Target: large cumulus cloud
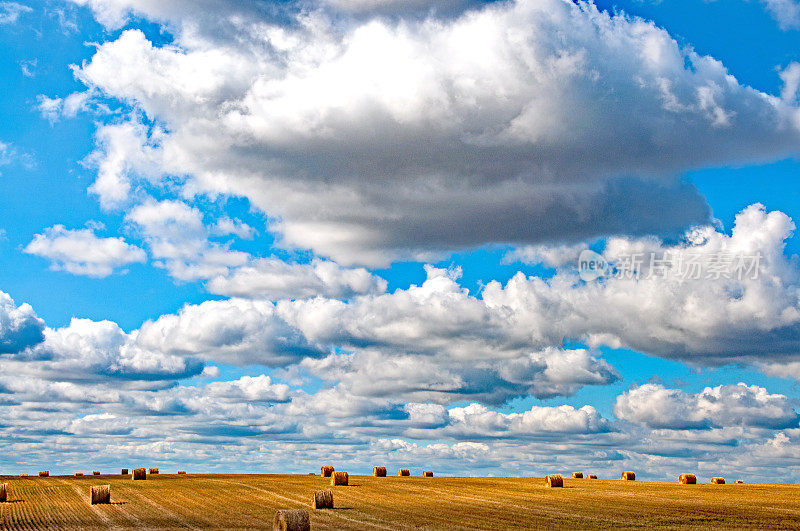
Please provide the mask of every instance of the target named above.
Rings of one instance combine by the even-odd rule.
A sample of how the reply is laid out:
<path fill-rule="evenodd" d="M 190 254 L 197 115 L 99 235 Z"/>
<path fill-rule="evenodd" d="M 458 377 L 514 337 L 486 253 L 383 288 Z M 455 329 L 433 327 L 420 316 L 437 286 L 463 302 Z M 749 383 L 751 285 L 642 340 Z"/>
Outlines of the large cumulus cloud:
<path fill-rule="evenodd" d="M 646 21 L 599 11 L 591 4 L 554 0 L 539 2 L 521 0 L 487 5 L 453 17 L 347 19 L 313 9 L 289 10 L 281 17 L 268 14 L 247 2 L 233 2 L 230 14 L 219 13 L 215 24 L 183 2 L 171 7 L 146 3 L 135 6 L 138 14 L 169 22 L 177 38 L 172 45 L 154 46 L 136 29 L 98 47 L 97 53 L 76 72 L 80 80 L 93 89 L 135 105 L 163 125 L 141 139 L 126 137 L 105 144 L 99 159 L 114 157 L 118 164 L 101 172 L 94 188 L 106 206 L 125 205 L 130 198 L 113 194 L 138 175 L 153 180 L 152 168 L 185 180 L 185 192 L 242 195 L 272 217 L 285 245 L 310 249 L 345 263 L 381 264 L 400 256 L 425 256 L 434 251 L 498 242 L 536 242 L 616 233 L 671 232 L 709 217 L 708 207 L 695 189 L 675 177 L 688 168 L 774 159 L 798 152 L 798 110 L 785 101 L 743 86 L 717 61 L 682 48 L 667 32 Z M 131 4 L 117 1 L 114 12 L 124 14 Z M 235 38 L 218 29 L 225 25 L 236 25 Z M 91 3 L 101 16 L 108 10 L 99 3 Z"/>

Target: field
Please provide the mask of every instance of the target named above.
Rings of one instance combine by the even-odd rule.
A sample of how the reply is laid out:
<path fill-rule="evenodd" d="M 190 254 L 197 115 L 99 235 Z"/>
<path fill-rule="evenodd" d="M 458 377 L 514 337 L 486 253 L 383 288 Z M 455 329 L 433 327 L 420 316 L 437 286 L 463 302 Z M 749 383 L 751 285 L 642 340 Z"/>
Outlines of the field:
<path fill-rule="evenodd" d="M 713 484 L 683 485 L 637 481 L 566 479 L 564 489 L 546 489 L 543 479 L 519 478 L 443 478 L 350 476 L 350 486 L 334 487 L 335 510 L 312 510 L 309 506 L 313 490 L 329 488 L 329 481 L 319 476 L 279 475 L 160 475 L 136 482 L 119 475 L 72 477 L 3 477 L 2 482 L 9 482 L 9 502 L 0 504 L 0 529 L 73 529 L 128 528 L 190 529 L 201 528 L 245 529 L 270 528 L 276 509 L 309 508 L 314 529 L 477 529 L 669 527 L 761 528 L 800 528 L 800 485 Z M 91 485 L 111 484 L 112 504 L 91 506 L 88 502 Z"/>

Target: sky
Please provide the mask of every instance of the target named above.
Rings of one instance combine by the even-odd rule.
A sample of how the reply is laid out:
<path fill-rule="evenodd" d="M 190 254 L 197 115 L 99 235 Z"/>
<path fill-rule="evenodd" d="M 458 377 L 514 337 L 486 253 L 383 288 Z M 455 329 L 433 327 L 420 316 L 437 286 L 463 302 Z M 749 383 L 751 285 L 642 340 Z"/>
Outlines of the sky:
<path fill-rule="evenodd" d="M 683 472 L 756 481 L 798 482 L 800 478 L 800 249 L 794 220 L 800 219 L 800 2 L 785 0 L 571 2 L 564 0 L 302 0 L 275 2 L 248 0 L 47 0 L 0 3 L 0 410 L 1 469 L 12 474 L 45 469 L 55 473 L 150 466 L 205 472 L 309 472 L 326 465 L 365 474 L 375 465 L 464 476 L 537 476 L 578 470 L 610 478 L 633 469 L 641 479 L 674 481 Z"/>

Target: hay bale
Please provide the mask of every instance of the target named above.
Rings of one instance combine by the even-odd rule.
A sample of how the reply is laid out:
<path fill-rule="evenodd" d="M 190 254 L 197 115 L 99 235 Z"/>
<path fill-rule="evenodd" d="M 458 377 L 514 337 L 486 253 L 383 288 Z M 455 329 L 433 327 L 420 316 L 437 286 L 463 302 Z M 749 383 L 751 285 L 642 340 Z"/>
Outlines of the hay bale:
<path fill-rule="evenodd" d="M 334 486 L 340 485 L 347 486 L 349 481 L 349 476 L 347 472 L 343 471 L 335 471 L 331 477 L 331 485 Z"/>
<path fill-rule="evenodd" d="M 334 509 L 333 496 L 333 492 L 330 490 L 319 490 L 314 492 L 312 507 L 315 509 Z"/>
<path fill-rule="evenodd" d="M 625 471 L 621 473 L 621 479 L 624 480 L 631 481 L 635 480 L 635 473 L 632 471 Z"/>
<path fill-rule="evenodd" d="M 128 475 L 129 471 L 127 468 L 123 468 L 125 469 L 121 469 L 121 475 Z"/>
<path fill-rule="evenodd" d="M 423 477 L 433 477 L 434 475 L 432 471 L 423 471 Z"/>
<path fill-rule="evenodd" d="M 714 484 L 725 484 L 725 482 L 724 478 L 720 477 L 715 477 L 711 479 L 711 483 Z"/>
<path fill-rule="evenodd" d="M 735 480 L 734 483 L 737 484 L 742 484 L 745 482 L 742 480 Z"/>
<path fill-rule="evenodd" d="M 315 473 L 313 472 L 308 473 L 309 476 L 315 476 Z"/>
<path fill-rule="evenodd" d="M 382 466 L 375 466 L 377 467 L 373 467 L 372 475 L 375 477 L 386 477 L 387 473 L 387 471 L 386 467 Z"/>
<path fill-rule="evenodd" d="M 93 471 L 92 474 L 95 475 L 100 475 L 100 472 L 98 471 Z"/>
<path fill-rule="evenodd" d="M 148 470 L 148 474 L 152 474 L 155 475 L 159 474 L 159 469 L 157 468 L 149 468 Z"/>
<path fill-rule="evenodd" d="M 8 483 L 4 483 L 0 484 L 0 502 L 7 502 L 8 500 Z"/>
<path fill-rule="evenodd" d="M 545 478 L 547 487 L 555 488 L 556 487 L 563 487 L 563 477 L 559 474 L 555 474 L 553 475 L 547 475 Z"/>
<path fill-rule="evenodd" d="M 583 473 L 581 472 L 573 472 L 572 474 L 572 478 L 577 479 L 582 479 L 583 477 Z"/>
<path fill-rule="evenodd" d="M 307 510 L 279 510 L 276 513 L 273 525 L 273 531 L 311 531 L 311 526 L 309 514 Z"/>
<path fill-rule="evenodd" d="M 82 477 L 84 474 L 81 472 L 76 472 L 75 474 L 74 472 L 74 477 Z"/>
<path fill-rule="evenodd" d="M 28 474 L 20 474 L 20 477 L 23 478 L 27 478 L 28 476 Z"/>
<path fill-rule="evenodd" d="M 136 468 L 138 469 L 133 469 L 132 476 L 132 480 L 145 480 L 146 478 L 146 469 L 142 468 Z"/>
<path fill-rule="evenodd" d="M 101 485 L 97 486 L 91 486 L 91 505 L 100 504 L 110 504 L 110 485 Z"/>
<path fill-rule="evenodd" d="M 679 483 L 682 484 L 696 484 L 696 477 L 694 474 L 684 473 L 685 474 L 680 474 L 679 479 Z"/>
<path fill-rule="evenodd" d="M 335 470 L 333 466 L 322 466 L 321 469 L 321 476 L 324 477 L 331 477 Z"/>
<path fill-rule="evenodd" d="M 49 471 L 40 471 L 38 474 L 39 477 L 49 477 Z"/>
<path fill-rule="evenodd" d="M 178 472 L 177 470 L 177 474 L 180 475 L 186 475 L 186 471 L 179 470 Z"/>
<path fill-rule="evenodd" d="M 408 469 L 399 469 L 398 472 L 398 476 L 410 476 L 410 470 Z"/>
<path fill-rule="evenodd" d="M 595 474 L 589 474 L 588 477 L 588 479 L 598 479 L 598 476 Z"/>

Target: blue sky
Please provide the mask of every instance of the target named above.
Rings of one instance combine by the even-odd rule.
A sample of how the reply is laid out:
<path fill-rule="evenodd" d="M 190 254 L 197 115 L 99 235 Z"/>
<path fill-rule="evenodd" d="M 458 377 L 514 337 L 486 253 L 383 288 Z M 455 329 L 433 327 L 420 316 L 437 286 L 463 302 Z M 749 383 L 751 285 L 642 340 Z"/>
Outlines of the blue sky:
<path fill-rule="evenodd" d="M 0 436 L 23 452 L 19 462 L 4 457 L 3 466 L 21 468 L 57 459 L 45 441 L 63 444 L 94 438 L 118 451 L 103 464 L 117 468 L 133 461 L 244 471 L 235 456 L 248 455 L 259 471 L 314 469 L 331 433 L 342 465 L 365 472 L 376 460 L 393 464 L 432 462 L 446 474 L 514 474 L 514 464 L 535 461 L 541 474 L 558 467 L 592 467 L 613 477 L 623 463 L 661 480 L 688 466 L 702 474 L 723 465 L 757 481 L 761 463 L 780 461 L 785 471 L 780 481 L 795 481 L 800 465 L 797 382 L 800 377 L 800 248 L 790 220 L 800 218 L 797 178 L 800 141 L 800 6 L 794 2 L 689 0 L 575 3 L 558 0 L 385 2 L 330 0 L 285 3 L 184 0 L 164 6 L 148 1 L 0 2 L 0 206 L 0 342 L 5 418 Z M 606 278 L 591 284 L 576 278 L 577 253 L 588 246 L 618 260 L 635 252 L 763 254 L 763 274 L 752 281 Z M 66 451 L 51 469 L 81 466 L 81 456 Z M 55 428 L 46 435 L 36 430 L 41 410 Z M 213 464 L 207 457 L 223 444 L 227 448 Z M 558 459 L 547 456 L 550 447 L 564 449 Z"/>

